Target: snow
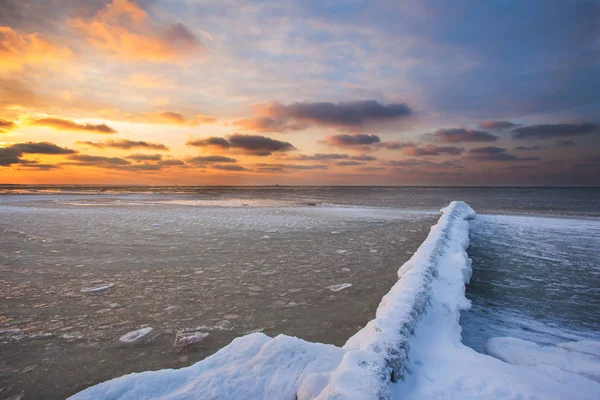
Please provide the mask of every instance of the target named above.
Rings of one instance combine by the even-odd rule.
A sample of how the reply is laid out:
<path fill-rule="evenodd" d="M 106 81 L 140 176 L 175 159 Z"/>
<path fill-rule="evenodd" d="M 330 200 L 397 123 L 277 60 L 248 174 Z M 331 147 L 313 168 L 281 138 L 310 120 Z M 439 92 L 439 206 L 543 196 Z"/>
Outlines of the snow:
<path fill-rule="evenodd" d="M 594 353 L 600 346 L 600 342 L 591 341 L 562 343 L 556 346 L 541 346 L 533 342 L 511 337 L 496 337 L 489 340 L 486 346 L 487 353 L 512 365 L 520 365 L 531 366 L 550 375 L 557 375 L 556 372 L 564 372 L 582 375 L 600 383 L 600 355 Z M 592 355 L 580 351 L 592 351 Z"/>
<path fill-rule="evenodd" d="M 580 340 L 582 341 L 559 343 L 557 347 L 586 354 L 594 355 L 600 357 L 600 342 L 591 340 Z"/>
<path fill-rule="evenodd" d="M 176 370 L 165 370 L 131 374 L 97 385 L 75 395 L 71 399 L 75 400 L 100 399 L 267 399 L 295 400 L 297 392 L 302 389 L 303 396 L 297 398 L 313 398 L 323 384 L 319 376 L 333 370 L 338 364 L 343 350 L 335 346 L 316 343 L 310 343 L 297 338 L 281 335 L 271 338 L 261 333 L 254 333 L 233 340 L 229 345 L 213 355 L 189 367 Z"/>
<path fill-rule="evenodd" d="M 468 276 L 468 259 L 464 250 L 468 244 L 468 223 L 464 220 L 474 217 L 474 212 L 466 203 L 454 202 L 442 210 L 443 215 L 419 249 L 408 262 L 403 265 L 398 272 L 399 280 L 381 302 L 374 320 L 370 322 L 341 348 L 319 343 L 310 343 L 300 339 L 283 335 L 272 338 L 260 333 L 254 333 L 236 339 L 215 354 L 189 367 L 176 370 L 165 370 L 131 374 L 96 385 L 73 396 L 73 400 L 94 399 L 201 399 L 208 398 L 231 399 L 288 399 L 293 400 L 326 399 L 350 400 L 389 399 L 391 395 L 388 381 L 402 376 L 406 359 L 407 343 L 413 329 L 432 294 L 431 283 L 436 274 L 440 258 L 444 255 L 454 261 L 449 267 L 455 267 L 463 280 Z"/>
<path fill-rule="evenodd" d="M 145 339 L 147 335 L 153 331 L 153 327 L 146 327 L 135 331 L 130 332 L 120 337 L 119 341 L 124 344 L 135 344 L 140 342 Z"/>

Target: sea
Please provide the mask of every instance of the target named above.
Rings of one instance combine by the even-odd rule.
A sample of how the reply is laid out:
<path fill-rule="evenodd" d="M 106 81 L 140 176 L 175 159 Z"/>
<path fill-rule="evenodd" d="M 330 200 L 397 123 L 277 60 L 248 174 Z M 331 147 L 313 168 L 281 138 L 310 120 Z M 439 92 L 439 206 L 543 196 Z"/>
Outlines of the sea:
<path fill-rule="evenodd" d="M 102 381 L 133 372 L 188 366 L 218 351 L 236 337 L 257 331 L 273 336 L 283 333 L 311 341 L 341 345 L 374 316 L 380 300 L 396 281 L 398 268 L 410 258 L 439 217 L 439 210 L 453 200 L 464 200 L 479 214 L 471 222 L 469 255 L 473 261 L 473 275 L 466 293 L 473 306 L 461 314 L 463 343 L 481 353 L 491 337 L 510 336 L 544 345 L 576 340 L 600 339 L 600 188 L 448 187 L 192 187 L 8 186 L 0 186 L 0 398 L 62 399 Z M 182 347 L 175 337 L 188 332 L 208 333 L 203 342 Z M 143 340 L 132 344 L 120 339 L 126 334 L 144 328 L 153 328 Z"/>

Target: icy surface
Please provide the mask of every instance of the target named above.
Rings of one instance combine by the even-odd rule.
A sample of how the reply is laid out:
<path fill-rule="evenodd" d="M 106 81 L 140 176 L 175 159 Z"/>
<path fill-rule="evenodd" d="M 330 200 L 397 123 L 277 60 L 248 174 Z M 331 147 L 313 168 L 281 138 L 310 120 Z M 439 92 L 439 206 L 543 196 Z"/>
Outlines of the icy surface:
<path fill-rule="evenodd" d="M 373 316 L 378 303 L 394 282 L 398 265 L 407 260 L 439 217 L 438 213 L 384 208 L 325 206 L 281 206 L 213 207 L 156 203 L 157 195 L 117 196 L 108 194 L 83 196 L 69 200 L 61 196 L 0 196 L 0 330 L 21 329 L 21 334 L 1 335 L 0 384 L 7 396 L 24 391 L 27 397 L 61 400 L 91 385 L 133 372 L 186 367 L 218 351 L 237 337 L 259 331 L 273 337 L 282 333 L 311 341 L 341 345 Z M 144 326 L 153 326 L 152 340 L 141 346 L 116 346 L 120 336 Z M 173 345 L 177 332 L 210 332 L 210 337 L 198 345 L 174 351 Z M 114 282 L 114 287 L 100 292 L 80 293 L 81 288 L 92 288 Z M 350 282 L 353 287 L 333 293 L 328 286 Z M 64 204 L 65 200 L 95 205 L 87 207 Z M 348 254 L 336 255 L 338 249 L 348 250 Z"/>
<path fill-rule="evenodd" d="M 413 256 L 398 272 L 399 280 L 381 302 L 374 320 L 347 342 L 343 348 L 305 341 L 283 335 L 273 338 L 257 333 L 238 338 L 214 355 L 187 368 L 132 374 L 97 385 L 75 395 L 71 399 L 108 399 L 207 398 L 288 399 L 292 400 L 325 399 L 380 399 L 391 398 L 387 382 L 403 373 L 408 338 L 431 294 L 431 282 L 437 273 L 438 265 L 444 258 L 451 261 L 444 263 L 444 268 L 457 269 L 461 283 L 468 275 L 468 259 L 464 251 L 468 243 L 468 224 L 465 220 L 475 215 L 466 203 L 454 202 L 444 210 L 442 216 L 425 241 Z"/>
<path fill-rule="evenodd" d="M 464 282 L 468 281 L 468 270 L 466 275 L 457 268 L 447 268 L 458 260 L 442 258 L 437 278 L 433 280 L 431 302 L 411 337 L 406 367 L 407 373 L 404 382 L 390 385 L 394 399 L 402 400 L 433 399 L 541 399 L 600 399 L 600 385 L 597 381 L 599 366 L 597 355 L 584 354 L 580 351 L 596 352 L 598 344 L 592 341 L 562 344 L 561 347 L 545 346 L 515 338 L 494 338 L 489 341 L 487 350 L 497 358 L 479 353 L 461 342 L 460 312 L 469 308 L 470 303 L 465 296 Z M 531 251 L 539 251 L 539 247 Z"/>
<path fill-rule="evenodd" d="M 532 217 L 500 215 L 479 215 L 476 220 L 471 221 L 471 244 L 468 252 L 472 259 L 475 272 L 467 291 L 467 296 L 472 302 L 472 308 L 461 314 L 461 325 L 463 329 L 463 343 L 483 353 L 487 341 L 492 337 L 515 337 L 543 345 L 554 345 L 566 341 L 600 340 L 600 267 L 598 253 L 600 246 L 600 219 L 586 218 L 562 218 L 543 216 Z"/>

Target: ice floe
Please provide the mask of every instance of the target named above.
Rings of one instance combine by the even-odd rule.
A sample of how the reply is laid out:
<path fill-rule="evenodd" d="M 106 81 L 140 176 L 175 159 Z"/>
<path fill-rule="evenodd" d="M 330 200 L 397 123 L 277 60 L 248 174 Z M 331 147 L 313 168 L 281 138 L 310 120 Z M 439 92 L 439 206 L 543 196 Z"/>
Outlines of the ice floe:
<path fill-rule="evenodd" d="M 119 338 L 119 342 L 123 344 L 130 345 L 137 344 L 147 339 L 147 336 L 153 331 L 153 327 L 145 327 L 138 330 L 127 333 Z"/>
<path fill-rule="evenodd" d="M 210 334 L 206 332 L 177 332 L 173 346 L 176 351 L 180 351 L 187 347 L 196 346 L 203 342 Z"/>
<path fill-rule="evenodd" d="M 86 288 L 80 290 L 81 293 L 86 293 L 99 292 L 104 291 L 113 287 L 114 287 L 114 283 L 111 283 L 107 284 L 94 287 Z"/>
<path fill-rule="evenodd" d="M 327 287 L 332 291 L 337 292 L 345 289 L 348 288 L 352 287 L 352 284 L 348 283 L 344 283 L 342 284 L 338 284 Z"/>

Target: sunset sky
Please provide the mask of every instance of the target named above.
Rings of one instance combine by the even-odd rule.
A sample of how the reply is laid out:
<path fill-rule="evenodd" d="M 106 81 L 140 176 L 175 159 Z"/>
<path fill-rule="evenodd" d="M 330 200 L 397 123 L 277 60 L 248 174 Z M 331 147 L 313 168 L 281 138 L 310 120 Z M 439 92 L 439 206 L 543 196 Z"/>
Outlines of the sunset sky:
<path fill-rule="evenodd" d="M 600 1 L 370 1 L 116 0 L 0 0 L 0 183 L 8 184 L 299 185 L 600 185 Z"/>

